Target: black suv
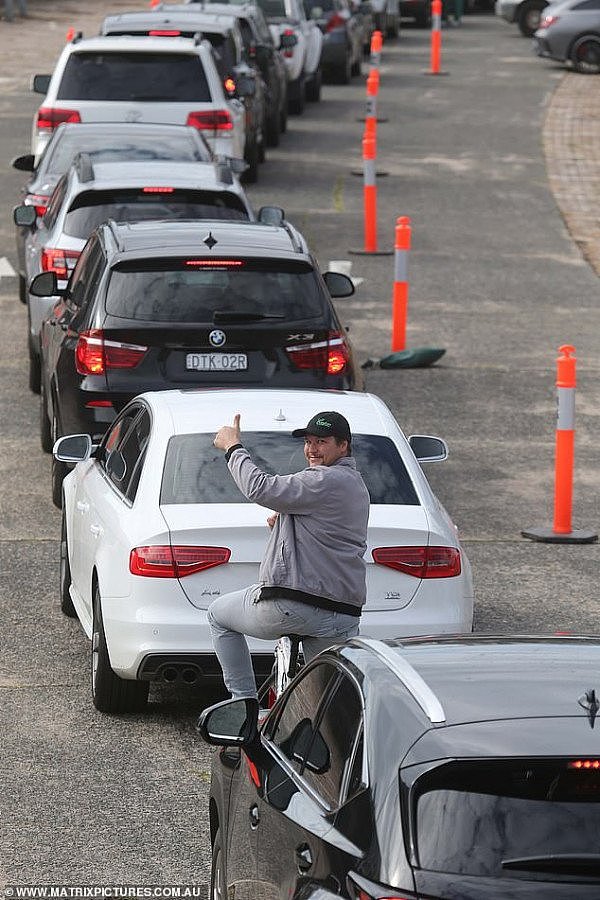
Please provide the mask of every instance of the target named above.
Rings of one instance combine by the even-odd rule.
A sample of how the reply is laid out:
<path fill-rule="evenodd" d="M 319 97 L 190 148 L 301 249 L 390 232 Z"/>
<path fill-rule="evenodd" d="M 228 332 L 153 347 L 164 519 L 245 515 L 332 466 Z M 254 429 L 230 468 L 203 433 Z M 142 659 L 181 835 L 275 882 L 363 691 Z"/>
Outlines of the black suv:
<path fill-rule="evenodd" d="M 322 275 L 302 236 L 281 218 L 282 225 L 218 221 L 123 223 L 109 222 L 99 227 L 86 243 L 64 292 L 59 291 L 55 272 L 43 272 L 32 281 L 29 292 L 38 296 L 60 296 L 41 328 L 41 390 L 40 423 L 42 446 L 48 450 L 60 435 L 87 432 L 97 442 L 120 409 L 137 394 L 150 390 L 220 386 L 255 386 L 354 389 L 362 387 L 362 380 L 345 333 L 330 298 L 349 296 L 355 291 L 350 279 L 335 272 Z M 63 468 L 53 462 L 53 500 L 60 506 Z"/>

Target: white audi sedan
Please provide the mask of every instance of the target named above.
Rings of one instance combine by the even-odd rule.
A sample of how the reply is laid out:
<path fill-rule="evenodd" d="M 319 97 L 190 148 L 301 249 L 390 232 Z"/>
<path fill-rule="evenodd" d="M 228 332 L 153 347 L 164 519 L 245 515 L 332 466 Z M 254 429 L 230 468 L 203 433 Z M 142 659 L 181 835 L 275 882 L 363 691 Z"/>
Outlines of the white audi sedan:
<path fill-rule="evenodd" d="M 361 634 L 379 638 L 472 631 L 473 589 L 469 562 L 459 543 L 457 529 L 428 484 L 419 462 L 443 460 L 448 453 L 443 440 L 422 435 L 406 439 L 388 407 L 376 396 L 359 392 L 250 389 L 149 392 L 136 398 L 122 410 L 99 445 L 93 447 L 88 435 L 62 437 L 53 450 L 60 461 L 78 463 L 65 479 L 61 544 L 61 603 L 64 614 L 78 617 L 92 645 L 92 694 L 95 707 L 106 712 L 137 711 L 146 705 L 150 680 L 214 683 L 221 678 L 205 614 L 213 598 L 256 582 L 268 534 L 268 511 L 244 499 L 228 472 L 223 453 L 213 447 L 214 433 L 240 411 L 243 442 L 258 465 L 270 473 L 287 474 L 304 468 L 303 442 L 290 437 L 293 429 L 301 427 L 319 410 L 336 409 L 350 420 L 353 452 L 371 496 L 367 554 L 367 603 L 361 619 Z M 268 674 L 272 663 L 273 643 L 253 639 L 251 648 L 257 674 Z"/>

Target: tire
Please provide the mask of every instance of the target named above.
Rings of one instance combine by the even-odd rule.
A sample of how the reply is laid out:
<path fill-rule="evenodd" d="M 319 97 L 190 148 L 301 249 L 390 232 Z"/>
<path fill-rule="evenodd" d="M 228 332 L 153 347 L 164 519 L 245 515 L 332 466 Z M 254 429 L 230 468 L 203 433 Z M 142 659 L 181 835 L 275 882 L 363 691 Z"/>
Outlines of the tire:
<path fill-rule="evenodd" d="M 306 85 L 306 99 L 310 102 L 319 102 L 321 98 L 322 74 L 321 66 L 319 65 Z"/>
<path fill-rule="evenodd" d="M 142 711 L 146 708 L 149 690 L 149 682 L 120 679 L 110 667 L 110 662 L 102 619 L 100 590 L 96 584 L 94 589 L 93 604 L 93 619 L 91 665 L 91 677 L 92 697 L 94 705 L 99 711 L 109 713 L 130 713 Z"/>
<path fill-rule="evenodd" d="M 301 77 L 288 85 L 288 112 L 295 115 L 300 115 L 304 112 L 305 106 L 305 84 L 304 79 Z"/>
<path fill-rule="evenodd" d="M 280 117 L 277 112 L 265 121 L 265 126 L 266 144 L 271 147 L 277 147 L 280 142 L 281 126 L 280 121 Z"/>
<path fill-rule="evenodd" d="M 243 183 L 250 184 L 256 183 L 258 179 L 259 155 L 259 149 L 255 138 L 250 147 L 246 149 L 244 158 L 249 167 L 244 172 L 241 179 Z"/>
<path fill-rule="evenodd" d="M 60 592 L 61 610 L 65 616 L 72 618 L 76 618 L 77 614 L 68 590 L 71 584 L 71 573 L 68 553 L 67 538 L 65 514 L 63 510 L 61 526 L 60 561 Z"/>
<path fill-rule="evenodd" d="M 547 3 L 542 0 L 526 0 L 526 2 L 522 3 L 519 9 L 518 18 L 518 26 L 521 33 L 524 37 L 532 37 L 539 26 L 542 10 L 546 7 Z"/>
<path fill-rule="evenodd" d="M 389 39 L 395 39 L 399 37 L 400 29 L 399 17 L 390 17 L 387 22 L 385 35 Z"/>
<path fill-rule="evenodd" d="M 281 107 L 279 117 L 279 125 L 280 133 L 283 134 L 287 131 L 288 118 L 288 105 L 287 94 Z"/>
<path fill-rule="evenodd" d="M 223 847 L 221 835 L 220 827 L 216 833 L 212 850 L 211 875 L 210 884 L 210 900 L 227 900 L 227 894 L 226 873 Z"/>
<path fill-rule="evenodd" d="M 19 295 L 19 299 L 21 303 L 26 304 L 28 299 L 27 282 L 24 276 L 19 274 L 19 281 L 18 285 Z"/>
<path fill-rule="evenodd" d="M 362 57 L 360 53 L 356 60 L 351 65 L 350 71 L 352 76 L 360 76 L 362 69 Z"/>
<path fill-rule="evenodd" d="M 50 453 L 53 447 L 52 434 L 52 426 L 47 411 L 46 393 L 42 384 L 40 394 L 39 418 L 40 440 L 42 450 L 46 453 Z"/>
<path fill-rule="evenodd" d="M 335 83 L 346 85 L 350 83 L 352 71 L 352 63 L 349 55 L 347 56 L 344 63 L 340 66 L 332 70 L 332 76 Z"/>
<path fill-rule="evenodd" d="M 575 70 L 581 74 L 600 74 L 600 36 L 594 35 L 582 35 L 574 43 L 570 51 L 569 56 Z"/>

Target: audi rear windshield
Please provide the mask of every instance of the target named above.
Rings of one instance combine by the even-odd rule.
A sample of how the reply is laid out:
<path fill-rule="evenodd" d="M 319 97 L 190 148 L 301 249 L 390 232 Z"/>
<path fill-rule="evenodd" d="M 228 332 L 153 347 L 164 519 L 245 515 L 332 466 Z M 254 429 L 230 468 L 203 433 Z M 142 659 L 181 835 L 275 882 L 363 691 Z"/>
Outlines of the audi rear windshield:
<path fill-rule="evenodd" d="M 201 503 L 244 503 L 248 502 L 236 486 L 229 472 L 222 453 L 213 447 L 214 434 L 187 434 L 172 437 L 168 445 L 163 474 L 160 501 L 161 505 Z M 352 441 L 353 456 L 369 491 L 372 504 L 420 505 L 413 484 L 396 447 L 390 438 L 373 435 L 355 434 Z M 307 467 L 302 440 L 292 438 L 290 434 L 276 434 L 268 432 L 244 432 L 244 443 L 256 465 L 269 474 L 285 475 L 297 472 Z"/>
<path fill-rule="evenodd" d="M 88 153 L 93 162 L 170 160 L 177 161 L 206 161 L 210 159 L 209 151 L 202 153 L 185 128 L 181 127 L 179 134 L 165 135 L 146 132 L 141 124 L 135 126 L 140 132 L 138 136 L 128 135 L 122 137 L 111 132 L 109 123 L 101 133 L 79 135 L 73 131 L 65 133 L 53 146 L 49 144 L 49 153 L 44 158 L 42 164 L 46 173 L 61 175 L 67 171 L 78 153 Z"/>
<path fill-rule="evenodd" d="M 86 52 L 72 53 L 67 62 L 57 95 L 57 100 L 164 102 L 211 102 L 210 91 L 201 61 L 197 55 L 180 53 L 113 52 Z"/>
<path fill-rule="evenodd" d="M 139 321 L 212 324 L 216 312 L 222 317 L 251 316 L 270 326 L 323 318 L 327 300 L 313 270 L 307 263 L 292 261 L 217 258 L 213 256 L 172 260 L 141 260 L 120 263 L 112 270 L 106 300 L 106 310 L 111 316 Z"/>
<path fill-rule="evenodd" d="M 248 214 L 242 200 L 236 194 L 223 191 L 199 191 L 168 188 L 145 188 L 122 190 L 86 192 L 77 197 L 66 215 L 63 230 L 69 236 L 87 239 L 95 228 L 109 219 L 119 222 L 136 222 L 156 220 L 174 221 L 178 220 L 203 219 L 248 220 Z"/>
<path fill-rule="evenodd" d="M 540 872 L 569 875 L 587 864 L 600 876 L 600 768 L 585 767 L 586 761 L 568 760 L 518 760 L 508 761 L 479 761 L 459 762 L 441 766 L 420 778 L 413 789 L 419 866 L 425 870 L 454 874 L 511 878 L 530 878 Z M 587 855 L 596 856 L 595 867 L 593 859 L 581 860 Z"/>

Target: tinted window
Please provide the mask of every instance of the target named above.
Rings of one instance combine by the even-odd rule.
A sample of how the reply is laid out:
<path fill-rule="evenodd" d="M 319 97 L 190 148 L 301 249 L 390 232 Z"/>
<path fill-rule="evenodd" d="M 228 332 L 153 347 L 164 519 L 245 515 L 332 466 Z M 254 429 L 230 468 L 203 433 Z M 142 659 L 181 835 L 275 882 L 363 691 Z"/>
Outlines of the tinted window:
<path fill-rule="evenodd" d="M 224 461 L 223 454 L 213 447 L 213 434 L 191 434 L 172 437 L 168 444 L 161 490 L 160 504 L 207 503 L 248 503 L 235 484 Z M 394 443 L 388 438 L 375 435 L 355 434 L 352 442 L 353 454 L 368 490 L 372 504 L 393 504 L 418 505 L 418 500 L 412 483 Z M 244 432 L 243 440 L 255 463 L 269 474 L 289 474 L 306 468 L 302 442 L 288 435 L 262 432 Z"/>
<path fill-rule="evenodd" d="M 247 220 L 248 216 L 241 199 L 235 194 L 222 191 L 217 192 L 176 190 L 171 193 L 147 193 L 137 190 L 87 192 L 78 196 L 66 214 L 63 230 L 66 235 L 86 239 L 97 226 L 110 219 L 119 222 L 134 222 L 154 220 L 207 219 Z"/>
<path fill-rule="evenodd" d="M 134 499 L 141 472 L 146 447 L 150 431 L 150 417 L 148 412 L 145 408 L 138 416 L 139 407 L 131 407 L 124 416 L 113 425 L 104 443 L 105 450 L 110 452 L 105 453 L 104 467 L 110 479 L 120 492 L 130 499 Z"/>
<path fill-rule="evenodd" d="M 97 238 L 92 238 L 85 246 L 74 269 L 68 288 L 71 301 L 78 306 L 83 306 L 93 297 L 104 269 L 104 257 L 101 247 Z"/>
<path fill-rule="evenodd" d="M 527 870 L 503 867 L 502 860 L 566 854 L 597 854 L 600 841 L 600 770 L 569 769 L 567 761 L 517 761 L 506 762 L 464 762 L 440 767 L 418 780 L 416 815 L 419 863 L 422 868 L 442 872 L 483 876 L 527 877 Z"/>
<path fill-rule="evenodd" d="M 200 59 L 196 55 L 171 53 L 109 53 L 83 52 L 73 54 L 69 57 L 57 95 L 58 100 L 120 100 L 164 102 L 209 102 L 211 97 L 204 71 Z"/>
<path fill-rule="evenodd" d="M 49 201 L 47 209 L 43 218 L 44 227 L 50 230 L 54 227 L 58 213 L 62 205 L 66 193 L 67 183 L 67 178 L 65 174 L 57 183 Z"/>
<path fill-rule="evenodd" d="M 222 78 L 229 77 L 238 62 L 235 44 L 231 35 L 224 35 L 220 33 L 208 33 L 203 30 L 203 36 L 210 41 L 214 51 L 214 57 L 217 68 Z"/>
<path fill-rule="evenodd" d="M 43 163 L 44 169 L 48 174 L 61 174 L 67 171 L 76 155 L 82 152 L 89 153 L 93 163 L 98 162 L 145 160 L 207 161 L 211 158 L 207 151 L 202 152 L 185 129 L 181 127 L 181 133 L 168 136 L 148 133 L 144 131 L 143 126 L 137 125 L 140 130 L 140 135 L 123 137 L 106 132 L 80 135 L 68 131 L 56 143 Z"/>
<path fill-rule="evenodd" d="M 299 322 L 322 315 L 326 302 L 312 269 L 304 264 L 277 262 L 232 261 L 232 267 L 205 267 L 206 259 L 196 260 L 139 261 L 120 264 L 112 271 L 106 303 L 107 312 L 116 317 L 145 321 L 164 322 L 228 323 L 227 314 L 241 313 L 267 317 L 266 322 L 279 320 Z M 222 318 L 214 319 L 215 312 L 225 314 Z"/>

